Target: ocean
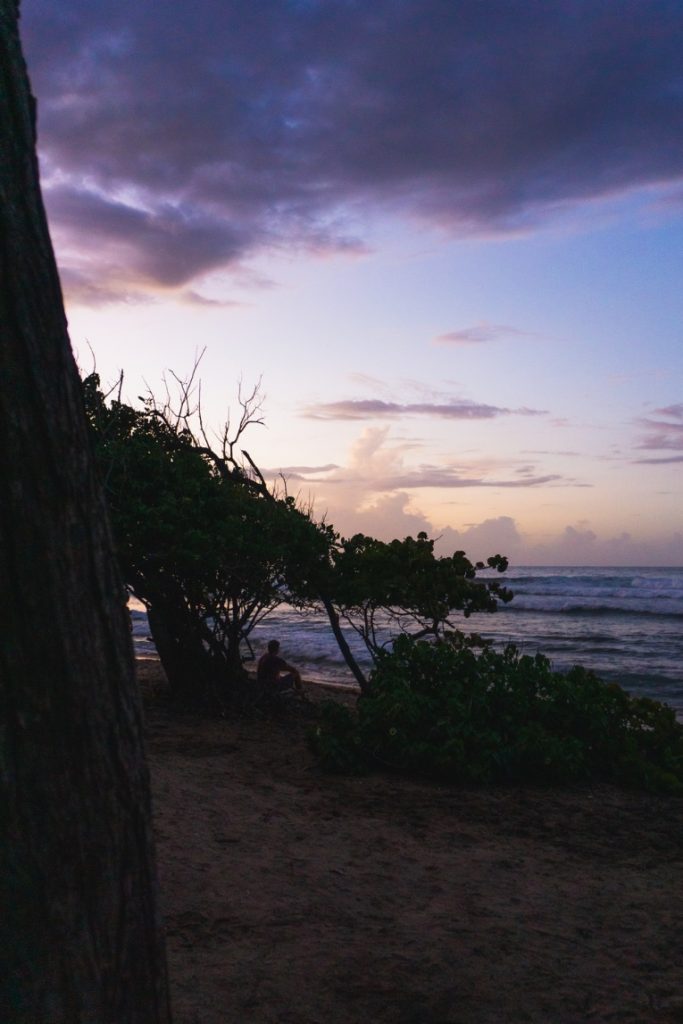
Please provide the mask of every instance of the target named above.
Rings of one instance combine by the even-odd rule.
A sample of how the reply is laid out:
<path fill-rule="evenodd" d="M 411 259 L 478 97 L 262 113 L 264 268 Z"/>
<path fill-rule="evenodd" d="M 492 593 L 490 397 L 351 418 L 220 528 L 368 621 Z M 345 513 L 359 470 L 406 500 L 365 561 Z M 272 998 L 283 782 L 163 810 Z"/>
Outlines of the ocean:
<path fill-rule="evenodd" d="M 652 697 L 672 705 L 683 720 L 683 568 L 611 568 L 515 567 L 502 576 L 493 572 L 495 578 L 505 580 L 516 595 L 510 605 L 501 605 L 495 614 L 476 614 L 467 619 L 454 615 L 454 623 L 467 632 L 476 632 L 501 647 L 512 641 L 524 654 L 544 653 L 561 672 L 578 663 L 592 669 L 606 681 L 615 681 L 635 695 Z M 342 686 L 356 687 L 341 657 L 325 616 L 300 613 L 283 605 L 255 629 L 251 639 L 257 657 L 271 638 L 279 638 L 283 656 L 301 669 L 304 679 Z M 134 645 L 140 655 L 153 653 L 143 607 L 131 601 Z M 360 662 L 367 670 L 370 666 L 363 647 L 352 633 L 348 638 Z"/>

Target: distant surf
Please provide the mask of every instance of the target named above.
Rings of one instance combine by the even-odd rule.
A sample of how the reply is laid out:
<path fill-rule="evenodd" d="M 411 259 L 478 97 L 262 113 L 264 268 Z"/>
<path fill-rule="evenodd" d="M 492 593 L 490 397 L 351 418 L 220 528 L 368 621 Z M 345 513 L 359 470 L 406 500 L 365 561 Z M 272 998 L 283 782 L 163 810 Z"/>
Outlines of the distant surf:
<path fill-rule="evenodd" d="M 632 693 L 668 702 L 683 718 L 683 568 L 613 568 L 517 567 L 504 575 L 516 597 L 509 605 L 501 605 L 496 615 L 480 614 L 465 618 L 454 616 L 454 624 L 465 631 L 479 633 L 499 647 L 511 642 L 530 655 L 540 652 L 548 656 L 557 670 L 565 670 L 578 663 L 592 669 L 608 681 L 616 681 Z M 299 665 L 305 677 L 317 682 L 354 688 L 354 681 L 346 668 L 324 616 L 303 614 L 283 605 L 251 634 L 255 653 L 259 654 L 272 636 L 281 639 L 284 656 Z M 143 606 L 131 601 L 135 650 L 142 656 L 153 653 Z M 359 661 L 369 670 L 368 656 L 357 637 L 348 629 L 346 634 Z"/>

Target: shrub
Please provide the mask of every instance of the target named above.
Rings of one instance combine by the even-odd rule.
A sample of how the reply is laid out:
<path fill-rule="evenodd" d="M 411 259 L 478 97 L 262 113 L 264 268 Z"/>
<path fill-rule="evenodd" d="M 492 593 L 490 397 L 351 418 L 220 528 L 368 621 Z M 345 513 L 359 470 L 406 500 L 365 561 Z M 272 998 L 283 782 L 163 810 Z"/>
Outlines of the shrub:
<path fill-rule="evenodd" d="M 432 643 L 399 636 L 391 652 L 380 652 L 371 679 L 370 693 L 359 700 L 356 713 L 329 703 L 309 740 L 326 770 L 358 772 L 381 766 L 446 781 L 475 783 L 492 782 L 575 783 L 600 780 L 683 794 L 683 730 L 671 708 L 654 700 L 632 697 L 617 685 L 604 683 L 593 672 L 577 666 L 565 674 L 554 672 L 547 657 L 521 655 L 513 644 L 498 652 L 475 636 L 452 632 Z"/>

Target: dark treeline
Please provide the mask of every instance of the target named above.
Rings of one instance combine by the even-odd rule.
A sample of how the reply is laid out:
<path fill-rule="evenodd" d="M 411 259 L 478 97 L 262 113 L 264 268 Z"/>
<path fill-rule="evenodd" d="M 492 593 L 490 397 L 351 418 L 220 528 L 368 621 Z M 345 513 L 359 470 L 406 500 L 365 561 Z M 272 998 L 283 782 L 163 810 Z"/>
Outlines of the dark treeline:
<path fill-rule="evenodd" d="M 361 534 L 345 540 L 330 524 L 318 521 L 289 495 L 270 488 L 249 455 L 238 447 L 248 426 L 260 420 L 257 392 L 241 401 L 241 417 L 232 434 L 228 423 L 218 449 L 210 444 L 202 425 L 201 410 L 193 406 L 192 380 L 180 384 L 177 409 L 149 398 L 137 409 L 121 400 L 120 390 L 106 397 L 94 373 L 83 382 L 86 411 L 112 518 L 122 574 L 131 592 L 146 606 L 152 635 L 174 696 L 186 705 L 228 700 L 241 688 L 252 629 L 281 603 L 325 612 L 348 667 L 365 694 L 371 686 L 346 643 L 342 622 L 357 631 L 374 661 L 387 644 L 387 625 L 392 636 L 437 637 L 450 627 L 452 612 L 492 611 L 513 595 L 496 579 L 476 580 L 483 563 L 473 564 L 460 550 L 451 557 L 435 557 L 432 541 L 423 534 L 387 543 Z M 497 554 L 487 564 L 503 573 L 508 563 Z"/>
<path fill-rule="evenodd" d="M 180 382 L 177 410 L 150 397 L 137 409 L 121 400 L 121 382 L 115 395 L 106 397 L 95 374 L 83 381 L 87 416 L 111 514 L 122 575 L 131 592 L 146 605 L 151 631 L 174 698 L 183 706 L 224 707 L 259 693 L 244 669 L 253 628 L 283 601 L 305 610 L 324 611 L 362 696 L 355 711 L 330 702 L 309 739 L 322 764 L 331 770 L 361 772 L 378 766 L 454 782 L 572 782 L 599 780 L 683 792 L 683 729 L 670 708 L 648 699 L 636 699 L 580 667 L 560 675 L 544 656 L 524 657 L 511 644 L 501 653 L 479 637 L 454 630 L 453 613 L 491 612 L 513 596 L 496 576 L 481 580 L 476 575 L 484 567 L 504 573 L 508 562 L 499 554 L 473 564 L 461 550 L 448 557 L 435 557 L 434 544 L 425 534 L 387 542 L 361 534 L 346 539 L 285 492 L 270 488 L 249 454 L 239 447 L 249 425 L 261 421 L 257 391 L 242 402 L 239 424 L 224 430 L 218 451 L 210 445 L 194 400 L 192 380 Z M 348 647 L 342 625 L 355 630 L 369 652 L 372 668 L 367 678 Z"/>

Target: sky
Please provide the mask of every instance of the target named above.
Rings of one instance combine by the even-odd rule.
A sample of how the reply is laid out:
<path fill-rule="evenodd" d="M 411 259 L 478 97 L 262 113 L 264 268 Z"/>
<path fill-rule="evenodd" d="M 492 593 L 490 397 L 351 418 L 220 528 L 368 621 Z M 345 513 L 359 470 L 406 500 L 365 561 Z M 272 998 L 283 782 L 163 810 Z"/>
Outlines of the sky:
<path fill-rule="evenodd" d="M 443 555 L 461 547 L 474 559 L 502 552 L 515 564 L 683 566 L 683 4 L 656 0 L 205 0 L 146 3 L 136 0 L 23 0 L 21 28 L 37 108 L 42 183 L 75 352 L 84 373 L 95 367 L 106 384 L 124 371 L 124 394 L 130 401 L 190 373 L 199 353 L 204 419 L 219 431 L 228 413 L 259 381 L 265 424 L 251 427 L 242 440 L 260 468 L 347 535 L 360 531 L 387 539 L 427 531 Z"/>

